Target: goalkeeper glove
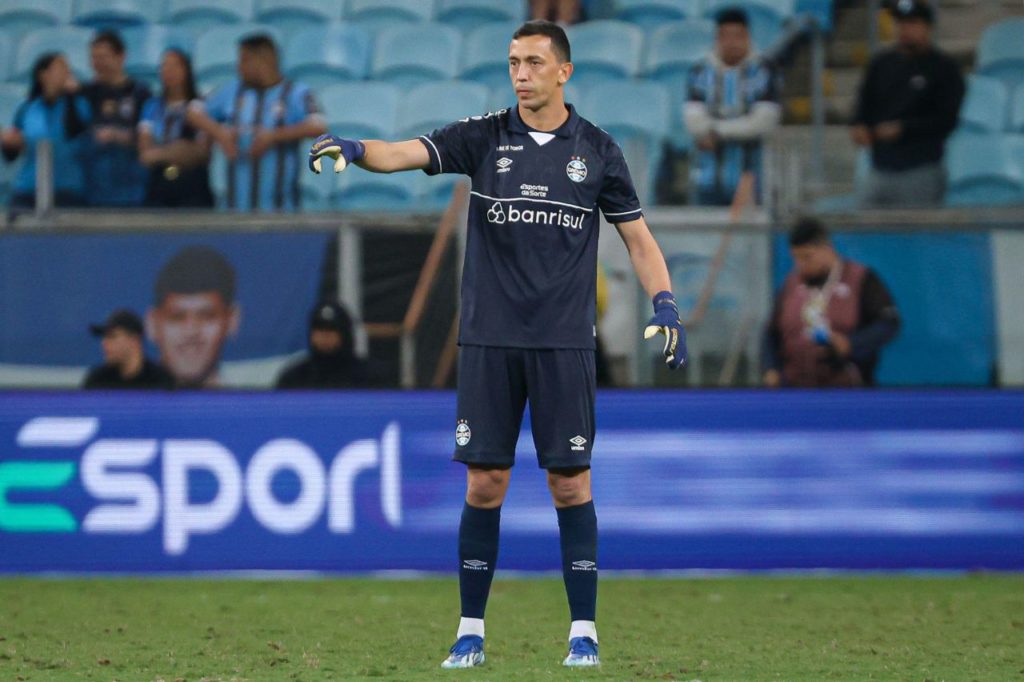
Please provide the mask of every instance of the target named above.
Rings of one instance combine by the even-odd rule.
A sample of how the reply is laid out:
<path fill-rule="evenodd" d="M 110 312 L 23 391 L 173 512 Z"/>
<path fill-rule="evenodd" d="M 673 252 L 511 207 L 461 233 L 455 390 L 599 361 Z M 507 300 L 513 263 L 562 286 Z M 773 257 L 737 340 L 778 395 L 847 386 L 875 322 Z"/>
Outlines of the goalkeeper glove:
<path fill-rule="evenodd" d="M 310 149 L 308 160 L 309 169 L 318 175 L 321 171 L 321 159 L 326 156 L 334 160 L 334 172 L 339 173 L 346 169 L 348 164 L 363 158 L 365 151 L 365 146 L 361 141 L 348 139 L 325 133 L 316 139 Z"/>
<path fill-rule="evenodd" d="M 679 317 L 677 305 L 674 297 L 671 292 L 664 291 L 658 293 L 653 300 L 655 314 L 648 323 L 644 331 L 644 338 L 649 339 L 660 333 L 665 334 L 665 344 L 663 350 L 666 359 L 666 363 L 670 369 L 675 369 L 684 364 L 687 359 L 686 338 L 684 329 Z"/>

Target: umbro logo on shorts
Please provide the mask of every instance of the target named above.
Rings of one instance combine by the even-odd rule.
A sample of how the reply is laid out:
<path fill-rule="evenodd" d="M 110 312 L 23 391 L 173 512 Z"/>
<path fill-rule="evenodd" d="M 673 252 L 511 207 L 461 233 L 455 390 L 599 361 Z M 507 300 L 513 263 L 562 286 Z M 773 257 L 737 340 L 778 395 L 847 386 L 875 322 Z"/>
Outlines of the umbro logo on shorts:
<path fill-rule="evenodd" d="M 572 446 L 571 449 L 573 451 L 582 451 L 585 449 L 584 447 L 588 440 L 580 435 L 578 435 L 568 440 Z"/>

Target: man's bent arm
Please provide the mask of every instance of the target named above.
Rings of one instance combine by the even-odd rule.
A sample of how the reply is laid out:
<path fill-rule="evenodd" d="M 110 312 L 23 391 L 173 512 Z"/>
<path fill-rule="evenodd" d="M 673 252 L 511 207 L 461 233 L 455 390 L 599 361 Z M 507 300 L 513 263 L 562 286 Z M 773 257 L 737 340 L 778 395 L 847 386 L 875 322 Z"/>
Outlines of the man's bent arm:
<path fill-rule="evenodd" d="M 430 157 L 422 141 L 414 139 L 400 142 L 387 142 L 379 140 L 362 140 L 365 147 L 365 155 L 355 163 L 365 170 L 381 173 L 388 173 L 407 170 L 426 169 L 430 164 Z"/>
<path fill-rule="evenodd" d="M 643 218 L 619 223 L 615 225 L 628 250 L 631 262 L 641 284 L 650 298 L 663 291 L 671 291 L 671 281 L 665 259 L 657 243 Z"/>

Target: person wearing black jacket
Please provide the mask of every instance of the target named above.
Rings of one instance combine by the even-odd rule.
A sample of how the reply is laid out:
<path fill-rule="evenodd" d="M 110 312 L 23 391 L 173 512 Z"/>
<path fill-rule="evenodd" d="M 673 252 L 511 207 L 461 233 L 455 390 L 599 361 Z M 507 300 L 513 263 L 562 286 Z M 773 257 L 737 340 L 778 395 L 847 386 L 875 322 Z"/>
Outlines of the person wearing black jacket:
<path fill-rule="evenodd" d="M 111 313 L 105 322 L 89 326 L 91 333 L 100 338 L 104 357 L 104 363 L 91 369 L 82 384 L 84 389 L 173 389 L 175 384 L 171 374 L 160 365 L 145 357 L 142 338 L 143 325 L 139 317 L 130 310 L 122 309 Z"/>
<path fill-rule="evenodd" d="M 350 316 L 342 306 L 335 302 L 328 301 L 315 306 L 310 320 L 309 353 L 307 357 L 284 369 L 277 380 L 277 389 L 294 389 L 305 388 L 318 389 L 363 387 L 372 383 L 367 362 L 355 355 L 353 344 L 353 326 Z"/>
<path fill-rule="evenodd" d="M 945 192 L 946 176 L 942 163 L 946 139 L 956 127 L 965 87 L 960 69 L 952 59 L 932 44 L 931 35 L 934 18 L 933 8 L 923 0 L 896 0 L 891 9 L 898 25 L 898 43 L 895 48 L 879 53 L 870 63 L 860 88 L 850 132 L 855 145 L 871 148 L 872 169 L 861 198 L 863 207 L 919 207 L 940 205 Z"/>

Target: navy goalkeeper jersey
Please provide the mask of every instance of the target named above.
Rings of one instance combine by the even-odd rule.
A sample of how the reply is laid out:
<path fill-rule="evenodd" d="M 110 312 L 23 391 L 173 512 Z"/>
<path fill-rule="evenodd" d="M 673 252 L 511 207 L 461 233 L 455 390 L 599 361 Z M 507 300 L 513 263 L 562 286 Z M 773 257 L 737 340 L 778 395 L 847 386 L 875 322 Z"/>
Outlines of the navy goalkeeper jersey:
<path fill-rule="evenodd" d="M 459 344 L 529 348 L 595 348 L 596 274 L 599 223 L 598 208 L 612 224 L 641 218 L 642 211 L 620 148 L 608 134 L 579 116 L 568 104 L 569 118 L 559 129 L 546 134 L 527 127 L 515 108 L 461 120 L 420 138 L 431 156 L 427 174 L 454 173 L 469 175 L 472 180 L 464 270 Z"/>

